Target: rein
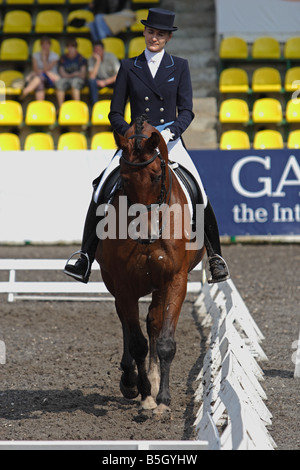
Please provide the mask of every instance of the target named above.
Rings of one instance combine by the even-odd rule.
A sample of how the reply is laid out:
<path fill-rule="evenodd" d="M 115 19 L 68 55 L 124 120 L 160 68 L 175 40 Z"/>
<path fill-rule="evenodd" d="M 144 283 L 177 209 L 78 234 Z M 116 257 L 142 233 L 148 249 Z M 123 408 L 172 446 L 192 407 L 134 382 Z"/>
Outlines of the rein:
<path fill-rule="evenodd" d="M 120 158 L 123 162 L 129 166 L 137 168 L 145 168 L 153 162 L 158 158 L 160 159 L 161 171 L 162 171 L 161 180 L 161 188 L 160 195 L 158 201 L 154 204 L 150 204 L 145 207 L 149 213 L 152 209 L 153 205 L 160 206 L 165 202 L 169 193 L 169 202 L 171 197 L 172 183 L 172 173 L 168 167 L 168 169 L 170 182 L 168 192 L 166 189 L 166 163 L 157 149 L 152 157 L 148 160 L 144 162 L 131 162 L 124 158 L 123 153 Z M 156 242 L 157 238 L 153 239 L 137 239 L 136 241 L 142 244 L 150 244 Z M 149 136 L 142 134 L 134 134 L 128 138 L 130 139 L 137 138 L 144 138 L 148 140 Z M 162 227 L 160 230 L 160 236 L 162 231 Z"/>

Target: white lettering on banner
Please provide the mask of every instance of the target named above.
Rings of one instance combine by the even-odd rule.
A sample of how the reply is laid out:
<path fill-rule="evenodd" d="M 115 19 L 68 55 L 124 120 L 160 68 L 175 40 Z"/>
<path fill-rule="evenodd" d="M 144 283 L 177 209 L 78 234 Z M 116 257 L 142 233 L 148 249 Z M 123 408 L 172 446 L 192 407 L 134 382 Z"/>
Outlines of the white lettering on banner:
<path fill-rule="evenodd" d="M 238 205 L 237 204 L 232 208 L 234 222 L 239 224 L 242 223 L 267 223 L 269 216 L 267 209 L 262 207 L 254 209 L 248 206 L 244 203 Z M 300 204 L 296 204 L 293 208 L 291 207 L 283 207 L 278 203 L 273 203 L 272 206 L 273 210 L 272 217 L 272 222 L 277 223 L 283 223 L 290 222 L 288 223 L 300 222 Z"/>
<path fill-rule="evenodd" d="M 295 156 L 291 155 L 288 160 L 282 174 L 281 178 L 275 191 L 272 192 L 272 177 L 258 177 L 258 182 L 263 184 L 263 188 L 258 191 L 250 191 L 243 187 L 240 180 L 240 175 L 241 171 L 246 164 L 253 163 L 259 163 L 267 170 L 271 170 L 271 158 L 268 156 L 264 157 L 254 156 L 247 156 L 237 161 L 232 169 L 231 178 L 233 186 L 238 193 L 245 197 L 252 198 L 257 198 L 265 196 L 270 197 L 283 197 L 287 194 L 282 190 L 286 186 L 300 186 L 300 166 Z M 296 178 L 294 179 L 288 179 L 289 174 L 292 170 Z"/>

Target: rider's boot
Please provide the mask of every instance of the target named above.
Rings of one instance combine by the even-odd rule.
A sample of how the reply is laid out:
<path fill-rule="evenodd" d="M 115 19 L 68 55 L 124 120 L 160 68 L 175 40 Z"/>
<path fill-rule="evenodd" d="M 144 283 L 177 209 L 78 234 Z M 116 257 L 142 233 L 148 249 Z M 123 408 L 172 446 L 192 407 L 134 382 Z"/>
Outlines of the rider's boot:
<path fill-rule="evenodd" d="M 217 222 L 213 209 L 209 201 L 205 209 L 204 214 L 204 233 L 205 245 L 207 252 L 209 264 L 209 268 L 212 277 L 208 281 L 208 283 L 215 283 L 224 281 L 230 278 L 229 270 L 226 262 L 222 256 L 220 243 L 219 232 Z"/>
<path fill-rule="evenodd" d="M 98 238 L 96 232 L 96 228 L 99 218 L 96 214 L 97 205 L 92 198 L 87 214 L 85 222 L 82 243 L 81 250 L 73 254 L 69 259 L 64 269 L 64 273 L 83 283 L 88 283 L 91 272 L 92 264 L 95 258 L 95 255 L 99 239 Z M 76 254 L 80 254 L 80 258 L 73 264 L 69 263 L 70 259 Z"/>

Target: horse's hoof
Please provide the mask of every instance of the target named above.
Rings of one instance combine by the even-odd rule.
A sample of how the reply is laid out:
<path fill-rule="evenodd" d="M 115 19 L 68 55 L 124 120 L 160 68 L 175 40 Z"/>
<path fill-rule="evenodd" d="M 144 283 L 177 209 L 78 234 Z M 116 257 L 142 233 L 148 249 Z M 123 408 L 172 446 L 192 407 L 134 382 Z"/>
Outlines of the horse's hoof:
<path fill-rule="evenodd" d="M 139 391 L 137 386 L 136 385 L 128 386 L 124 385 L 124 384 L 121 377 L 120 384 L 120 388 L 121 392 L 125 398 L 130 399 L 134 399 L 139 395 Z"/>
<path fill-rule="evenodd" d="M 153 413 L 154 417 L 158 418 L 165 417 L 171 417 L 171 410 L 168 406 L 161 403 L 153 410 Z"/>
<path fill-rule="evenodd" d="M 153 410 L 157 408 L 157 405 L 155 401 L 152 396 L 148 396 L 145 400 L 141 401 L 141 409 L 144 410 Z"/>

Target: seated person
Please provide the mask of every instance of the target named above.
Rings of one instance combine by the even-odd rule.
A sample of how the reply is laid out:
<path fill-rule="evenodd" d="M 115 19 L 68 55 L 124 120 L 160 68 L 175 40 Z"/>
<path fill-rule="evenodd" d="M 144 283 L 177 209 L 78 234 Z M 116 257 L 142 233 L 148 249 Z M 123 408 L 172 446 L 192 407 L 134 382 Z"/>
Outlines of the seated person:
<path fill-rule="evenodd" d="M 51 51 L 51 38 L 44 36 L 40 38 L 41 50 L 32 54 L 32 65 L 33 71 L 26 77 L 25 86 L 20 98 L 22 101 L 26 96 L 35 91 L 35 100 L 45 100 L 45 88 L 54 88 L 56 82 L 59 78 L 57 65 L 60 57 L 55 52 Z"/>
<path fill-rule="evenodd" d="M 66 43 L 67 52 L 61 56 L 58 65 L 58 71 L 61 78 L 55 83 L 58 108 L 61 106 L 65 98 L 65 92 L 70 89 L 72 98 L 74 100 L 80 101 L 80 91 L 84 86 L 86 82 L 87 66 L 87 60 L 77 51 L 77 41 L 73 38 L 69 38 Z"/>
<path fill-rule="evenodd" d="M 89 83 L 91 103 L 94 104 L 98 101 L 98 95 L 99 89 L 106 87 L 113 87 L 116 79 L 120 64 L 118 58 L 112 53 L 105 51 L 103 41 L 96 41 L 93 46 L 93 55 L 89 58 L 88 63 L 88 67 Z"/>

